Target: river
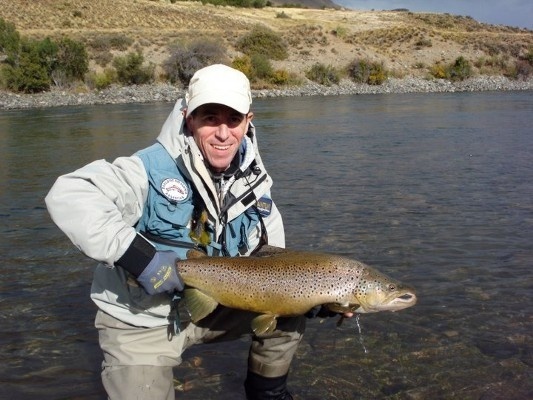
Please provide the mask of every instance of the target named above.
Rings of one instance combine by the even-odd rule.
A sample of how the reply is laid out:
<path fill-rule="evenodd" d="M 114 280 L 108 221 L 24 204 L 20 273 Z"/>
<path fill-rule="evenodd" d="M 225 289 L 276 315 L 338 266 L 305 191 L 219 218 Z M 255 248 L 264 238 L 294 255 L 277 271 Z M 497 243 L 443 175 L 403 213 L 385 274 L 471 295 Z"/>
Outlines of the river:
<path fill-rule="evenodd" d="M 359 259 L 416 288 L 420 303 L 412 308 L 395 313 L 366 314 L 336 327 L 336 320 L 311 320 L 290 374 L 289 385 L 297 400 L 347 399 L 527 399 L 533 397 L 533 164 L 533 95 L 530 91 L 427 94 L 389 94 L 260 99 L 253 101 L 263 160 L 274 179 L 273 196 L 284 216 L 288 247 L 338 253 Z M 43 200 L 56 177 L 98 158 L 112 159 L 151 144 L 173 105 L 156 103 L 1 111 L 0 116 L 0 206 L 1 229 L 0 338 L 0 398 L 29 399 L 105 399 L 99 376 L 101 356 L 93 323 L 95 308 L 88 297 L 94 261 L 84 258 L 49 219 Z M 196 346 L 185 354 L 184 363 L 175 370 L 178 399 L 241 399 L 248 344 L 245 340 L 222 345 Z"/>

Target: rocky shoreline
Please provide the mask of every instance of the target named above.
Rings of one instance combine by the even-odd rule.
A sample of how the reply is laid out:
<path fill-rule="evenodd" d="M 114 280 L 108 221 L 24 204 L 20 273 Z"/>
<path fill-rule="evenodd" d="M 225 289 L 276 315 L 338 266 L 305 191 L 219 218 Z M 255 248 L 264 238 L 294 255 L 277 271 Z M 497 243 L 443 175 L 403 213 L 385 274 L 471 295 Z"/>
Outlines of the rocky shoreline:
<path fill-rule="evenodd" d="M 412 77 L 401 79 L 390 78 L 381 86 L 372 86 L 364 84 L 357 84 L 347 80 L 343 81 L 338 85 L 325 86 L 314 83 L 309 83 L 303 86 L 280 89 L 264 90 L 254 90 L 252 95 L 256 98 L 277 97 L 346 95 L 355 94 L 412 93 L 464 92 L 487 91 L 502 91 L 533 90 L 533 78 L 526 81 L 517 81 L 498 76 L 481 76 L 460 82 L 452 82 L 444 80 L 429 80 Z M 173 102 L 183 94 L 184 89 L 167 84 L 156 84 L 120 87 L 112 87 L 105 90 L 82 93 L 75 93 L 56 89 L 49 92 L 36 94 L 17 94 L 0 90 L 0 109 L 7 110 L 83 105 L 140 103 L 155 102 Z"/>

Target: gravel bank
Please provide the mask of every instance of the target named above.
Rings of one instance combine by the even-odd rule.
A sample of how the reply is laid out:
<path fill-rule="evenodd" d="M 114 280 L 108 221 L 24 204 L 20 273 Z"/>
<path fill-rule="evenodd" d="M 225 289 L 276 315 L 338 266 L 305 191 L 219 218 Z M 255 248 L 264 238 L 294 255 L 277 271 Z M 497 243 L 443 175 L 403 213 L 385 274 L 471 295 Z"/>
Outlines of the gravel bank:
<path fill-rule="evenodd" d="M 360 94 L 400 93 L 423 93 L 448 92 L 533 90 L 533 79 L 526 81 L 518 81 L 510 80 L 504 77 L 496 77 L 482 76 L 455 83 L 443 80 L 427 80 L 419 78 L 391 79 L 379 86 L 356 84 L 350 81 L 342 81 L 339 85 L 327 86 L 310 83 L 300 87 L 270 90 L 255 90 L 253 94 L 255 98 L 302 96 Z M 123 87 L 113 87 L 105 90 L 86 93 L 72 93 L 58 90 L 37 94 L 16 94 L 0 90 L 0 109 L 21 109 L 79 105 L 136 103 L 157 102 L 173 102 L 182 95 L 183 89 L 167 84 L 158 84 Z"/>

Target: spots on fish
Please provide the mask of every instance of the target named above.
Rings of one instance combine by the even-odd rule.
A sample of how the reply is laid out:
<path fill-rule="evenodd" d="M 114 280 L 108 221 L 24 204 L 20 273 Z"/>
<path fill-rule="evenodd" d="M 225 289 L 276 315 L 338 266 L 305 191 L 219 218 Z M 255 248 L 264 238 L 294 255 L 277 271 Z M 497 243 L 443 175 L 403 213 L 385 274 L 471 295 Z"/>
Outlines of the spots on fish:
<path fill-rule="evenodd" d="M 187 285 L 198 288 L 204 293 L 224 305 L 243 309 L 265 311 L 280 315 L 287 315 L 288 309 L 300 311 L 308 307 L 304 312 L 315 305 L 329 303 L 351 305 L 355 304 L 363 310 L 374 310 L 361 312 L 374 312 L 376 304 L 386 303 L 391 299 L 398 297 L 396 282 L 363 263 L 339 256 L 316 253 L 294 252 L 288 251 L 279 256 L 275 253 L 266 257 L 208 257 L 183 260 L 178 263 L 178 271 Z"/>

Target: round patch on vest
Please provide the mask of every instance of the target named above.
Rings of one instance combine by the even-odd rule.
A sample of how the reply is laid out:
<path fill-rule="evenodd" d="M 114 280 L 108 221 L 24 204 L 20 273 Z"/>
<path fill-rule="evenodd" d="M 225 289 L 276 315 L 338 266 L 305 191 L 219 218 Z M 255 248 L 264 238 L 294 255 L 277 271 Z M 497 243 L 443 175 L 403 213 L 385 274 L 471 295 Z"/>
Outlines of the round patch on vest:
<path fill-rule="evenodd" d="M 168 200 L 176 202 L 184 201 L 188 196 L 188 192 L 189 194 L 188 188 L 185 183 L 175 178 L 166 178 L 161 184 L 161 189 L 163 194 Z"/>

